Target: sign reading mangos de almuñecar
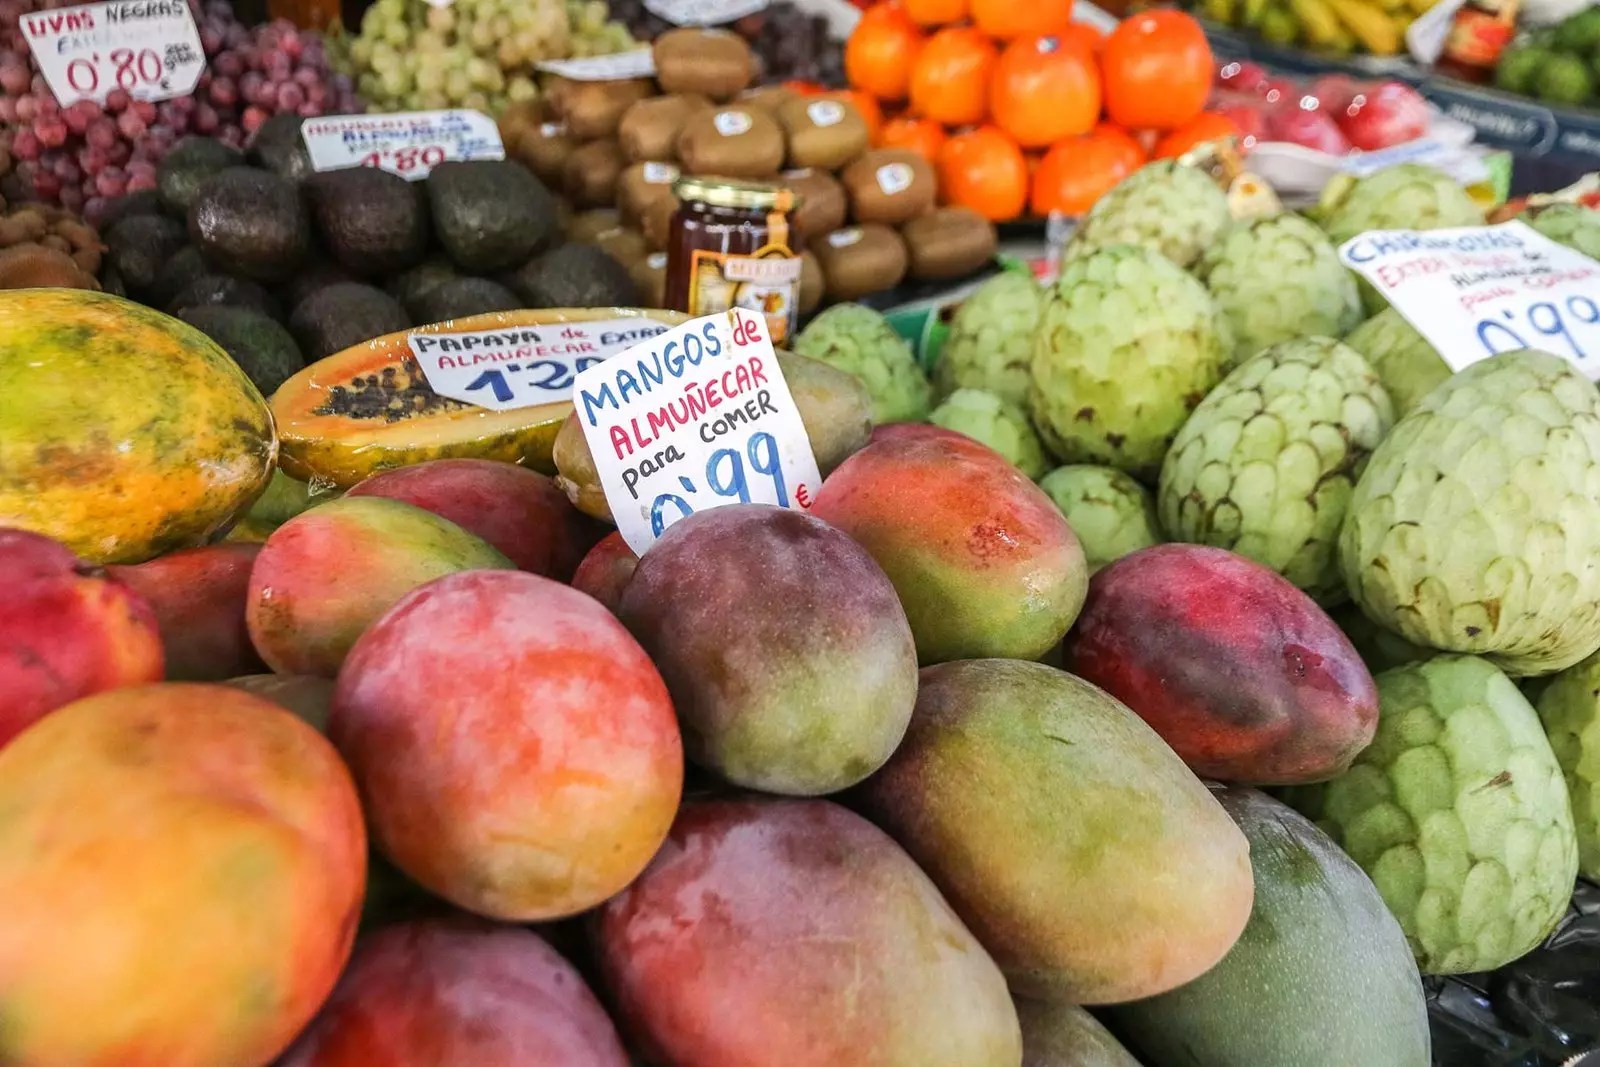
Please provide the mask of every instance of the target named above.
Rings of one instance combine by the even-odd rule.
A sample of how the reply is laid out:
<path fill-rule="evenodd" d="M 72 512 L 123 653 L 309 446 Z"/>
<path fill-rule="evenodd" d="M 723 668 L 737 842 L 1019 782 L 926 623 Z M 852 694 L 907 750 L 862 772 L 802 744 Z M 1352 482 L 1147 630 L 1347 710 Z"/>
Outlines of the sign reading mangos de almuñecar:
<path fill-rule="evenodd" d="M 741 309 L 694 319 L 577 374 L 572 398 L 612 514 L 626 543 L 640 555 L 674 522 L 699 510 L 734 503 L 765 503 L 807 510 L 822 480 L 808 439 L 761 317 Z"/>

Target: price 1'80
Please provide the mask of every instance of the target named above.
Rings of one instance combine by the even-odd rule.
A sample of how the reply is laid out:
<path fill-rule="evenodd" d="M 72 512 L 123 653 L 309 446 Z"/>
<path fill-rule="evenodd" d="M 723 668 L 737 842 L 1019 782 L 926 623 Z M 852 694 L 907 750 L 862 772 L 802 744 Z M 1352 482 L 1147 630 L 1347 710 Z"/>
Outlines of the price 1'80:
<path fill-rule="evenodd" d="M 1481 320 L 1476 327 L 1476 335 L 1489 355 L 1528 348 L 1547 348 L 1542 339 L 1561 339 L 1573 359 L 1587 359 L 1588 349 L 1573 334 L 1574 325 L 1593 327 L 1600 324 L 1600 304 L 1586 296 L 1571 296 L 1559 301 L 1546 301 L 1529 304 L 1521 312 L 1521 322 L 1515 309 L 1501 311 L 1503 322 L 1492 319 Z"/>
<path fill-rule="evenodd" d="M 757 432 L 750 437 L 744 454 L 734 448 L 723 448 L 712 453 L 705 466 L 705 480 L 710 491 L 716 496 L 745 503 L 752 501 L 747 475 L 745 455 L 749 457 L 749 468 L 771 479 L 778 505 L 782 507 L 789 507 L 789 498 L 782 470 L 777 441 L 771 433 Z M 665 493 L 658 495 L 651 506 L 650 515 L 652 534 L 658 537 L 663 533 L 666 523 L 666 509 L 675 507 L 683 518 L 694 513 L 695 508 L 686 497 L 695 497 L 700 491 L 691 478 L 681 475 L 678 480 L 685 494 Z"/>
<path fill-rule="evenodd" d="M 421 167 L 432 168 L 445 161 L 445 149 L 437 145 L 431 145 L 424 147 L 406 147 L 394 150 L 374 151 L 361 159 L 361 165 L 375 168 L 380 167 L 386 162 L 392 162 L 394 169 L 403 174 Z"/>
<path fill-rule="evenodd" d="M 162 60 L 156 52 L 148 48 L 135 51 L 126 47 L 110 50 L 107 57 L 113 68 L 114 87 L 130 92 L 142 85 L 155 86 L 161 82 L 164 72 Z M 90 58 L 75 58 L 66 66 L 67 83 L 77 92 L 90 96 L 98 95 L 101 89 L 100 54 L 96 53 Z"/>

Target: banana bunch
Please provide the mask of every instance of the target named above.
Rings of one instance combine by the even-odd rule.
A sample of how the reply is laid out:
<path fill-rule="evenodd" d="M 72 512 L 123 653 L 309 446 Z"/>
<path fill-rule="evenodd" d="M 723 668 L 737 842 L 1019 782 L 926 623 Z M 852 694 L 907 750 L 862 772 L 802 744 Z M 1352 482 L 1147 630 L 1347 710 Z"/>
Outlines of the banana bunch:
<path fill-rule="evenodd" d="M 1404 34 L 1413 21 L 1440 0 L 1199 0 L 1199 14 L 1216 22 L 1255 30 L 1269 43 L 1287 46 L 1296 45 L 1321 52 L 1340 55 L 1358 51 L 1384 56 L 1398 54 L 1405 49 Z"/>

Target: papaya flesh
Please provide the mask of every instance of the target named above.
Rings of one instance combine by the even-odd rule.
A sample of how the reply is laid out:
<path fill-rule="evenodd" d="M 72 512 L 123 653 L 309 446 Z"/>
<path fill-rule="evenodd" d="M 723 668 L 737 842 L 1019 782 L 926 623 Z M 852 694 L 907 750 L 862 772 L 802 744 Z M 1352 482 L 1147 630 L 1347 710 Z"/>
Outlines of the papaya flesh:
<path fill-rule="evenodd" d="M 51 536 L 91 563 L 138 563 L 169 551 L 203 544 L 247 508 L 268 484 L 278 452 L 273 420 L 265 400 L 226 352 L 197 330 L 176 319 L 112 295 L 74 288 L 0 291 L 0 459 L 0 524 Z"/>
<path fill-rule="evenodd" d="M 286 381 L 271 398 L 283 446 L 282 467 L 292 477 L 308 481 L 315 479 L 346 489 L 374 473 L 443 458 L 476 458 L 518 463 L 548 474 L 556 473 L 550 454 L 557 433 L 572 408 L 570 400 L 498 412 L 439 395 L 431 388 L 411 354 L 407 338 L 414 334 L 456 333 L 636 317 L 676 325 L 685 319 L 681 314 L 662 310 L 598 308 L 522 310 L 471 316 L 381 336 L 315 362 Z"/>

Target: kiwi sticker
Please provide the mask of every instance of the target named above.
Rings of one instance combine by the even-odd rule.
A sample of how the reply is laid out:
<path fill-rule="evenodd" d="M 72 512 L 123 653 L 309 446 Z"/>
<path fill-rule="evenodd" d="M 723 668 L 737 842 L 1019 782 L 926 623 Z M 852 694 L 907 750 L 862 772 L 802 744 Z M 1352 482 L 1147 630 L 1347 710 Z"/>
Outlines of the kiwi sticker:
<path fill-rule="evenodd" d="M 668 255 L 664 252 L 656 252 L 650 254 L 647 258 L 647 266 L 653 270 L 657 270 L 664 269 L 668 260 Z"/>
<path fill-rule="evenodd" d="M 305 119 L 300 132 L 314 170 L 320 172 L 368 165 L 414 181 L 426 178 L 433 168 L 445 161 L 504 160 L 504 147 L 494 120 L 481 112 L 465 109 L 437 111 L 339 116 Z"/>
<path fill-rule="evenodd" d="M 885 195 L 895 195 L 910 188 L 914 180 L 914 171 L 908 163 L 896 162 L 883 165 L 877 169 L 875 175 L 878 186 Z"/>
<path fill-rule="evenodd" d="M 738 111 L 723 111 L 714 116 L 713 123 L 720 135 L 727 137 L 732 137 L 742 135 L 751 129 L 753 122 L 751 116 L 744 112 Z"/>
<path fill-rule="evenodd" d="M 611 320 L 582 321 L 465 332 L 414 332 L 407 337 L 408 345 L 430 387 L 440 395 L 498 412 L 571 400 L 575 375 L 669 329 L 665 324 L 641 317 Z"/>
<path fill-rule="evenodd" d="M 860 228 L 853 228 L 843 229 L 834 232 L 827 237 L 828 244 L 838 250 L 858 243 L 863 238 L 863 232 Z"/>
<path fill-rule="evenodd" d="M 829 127 L 837 124 L 845 118 L 845 111 L 843 105 L 833 100 L 824 100 L 811 103 L 806 110 L 808 116 L 816 127 Z"/>
<path fill-rule="evenodd" d="M 677 180 L 680 174 L 679 168 L 672 164 L 656 162 L 648 162 L 643 165 L 642 174 L 643 180 L 649 184 L 669 184 Z"/>
<path fill-rule="evenodd" d="M 714 26 L 729 23 L 766 9 L 769 5 L 769 0 L 644 0 L 644 8 L 652 14 L 676 26 Z"/>
<path fill-rule="evenodd" d="M 695 318 L 578 373 L 572 397 L 579 424 L 592 453 L 600 483 L 620 533 L 633 552 L 643 555 L 671 524 L 695 512 L 734 503 L 761 503 L 808 510 L 822 481 L 809 440 L 776 356 L 764 317 L 741 307 L 731 311 Z"/>
<path fill-rule="evenodd" d="M 574 81 L 606 81 L 650 77 L 654 77 L 656 73 L 652 50 L 648 46 L 624 52 L 576 59 L 546 61 L 536 64 L 536 69 L 561 76 Z"/>
<path fill-rule="evenodd" d="M 546 122 L 541 124 L 539 128 L 540 136 L 549 139 L 564 135 L 568 132 L 565 124 L 560 122 Z"/>

